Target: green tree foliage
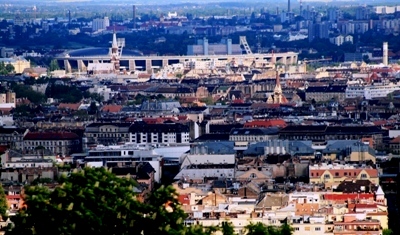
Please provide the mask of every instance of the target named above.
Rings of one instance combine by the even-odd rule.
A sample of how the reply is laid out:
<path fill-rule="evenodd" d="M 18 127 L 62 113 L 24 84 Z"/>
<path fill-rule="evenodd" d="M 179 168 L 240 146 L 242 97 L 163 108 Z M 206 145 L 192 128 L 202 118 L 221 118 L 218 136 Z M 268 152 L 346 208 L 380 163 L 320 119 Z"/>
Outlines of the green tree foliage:
<path fill-rule="evenodd" d="M 292 235 L 294 230 L 286 223 L 285 223 L 279 227 L 269 226 L 266 225 L 260 222 L 256 222 L 258 223 L 250 223 L 249 225 L 245 226 L 246 234 L 249 235 Z"/>
<path fill-rule="evenodd" d="M 17 84 L 13 84 L 11 87 L 12 90 L 16 93 L 16 97 L 19 98 L 26 98 L 33 103 L 38 104 L 44 102 L 46 99 L 45 95 L 44 95 L 41 93 L 34 91 L 31 87 L 27 85 Z"/>
<path fill-rule="evenodd" d="M 7 215 L 8 205 L 5 193 L 3 188 L 0 184 L 0 214 L 1 216 L 5 216 Z"/>
<path fill-rule="evenodd" d="M 382 234 L 385 235 L 392 235 L 393 233 L 394 232 L 390 229 L 383 229 Z"/>
<path fill-rule="evenodd" d="M 27 208 L 20 211 L 18 215 L 14 218 L 15 228 L 8 234 L 72 234 L 140 234 L 140 232 L 135 230 L 142 227 L 143 210 L 144 205 L 135 199 L 133 188 L 135 184 L 131 179 L 123 178 L 119 178 L 104 168 L 86 168 L 83 170 L 74 172 L 68 177 L 61 178 L 60 182 L 61 186 L 52 191 L 42 186 L 34 186 L 26 187 L 25 195 L 25 201 Z"/>
<path fill-rule="evenodd" d="M 54 60 L 51 60 L 49 67 L 50 71 L 52 71 L 59 70 L 60 68 L 58 63 L 57 60 L 53 59 Z"/>
<path fill-rule="evenodd" d="M 73 86 L 62 85 L 56 84 L 52 83 L 54 84 L 49 84 L 47 88 L 45 93 L 47 97 L 52 98 L 58 99 L 62 102 L 67 103 L 76 103 L 82 100 L 83 96 L 82 91 L 77 88 Z"/>
<path fill-rule="evenodd" d="M 224 222 L 226 221 L 222 222 L 221 227 L 220 229 L 223 235 L 235 235 L 234 228 L 231 222 Z"/>
<path fill-rule="evenodd" d="M 15 69 L 13 65 L 11 64 L 5 64 L 4 62 L 0 62 L 0 75 L 6 75 L 11 73 L 14 72 Z"/>
<path fill-rule="evenodd" d="M 35 182 L 38 184 L 25 187 L 24 199 L 26 206 L 13 218 L 14 226 L 5 234 L 31 235 L 64 234 L 62 235 L 90 234 L 107 235 L 111 234 L 118 235 L 132 234 L 155 235 L 212 235 L 219 230 L 224 235 L 234 235 L 234 230 L 232 224 L 224 221 L 220 226 L 205 227 L 198 225 L 187 227 L 183 221 L 188 217 L 181 208 L 177 195 L 172 186 L 162 186 L 153 192 L 145 203 L 138 200 L 134 191 L 135 183 L 130 177 L 119 178 L 105 168 L 85 168 L 81 170 L 75 170 L 68 176 L 62 176 L 59 181 L 60 185 L 52 191 L 41 184 L 46 182 Z M 267 226 L 259 222 L 245 227 L 248 235 L 292 235 L 292 229 L 286 224 L 279 227 Z"/>

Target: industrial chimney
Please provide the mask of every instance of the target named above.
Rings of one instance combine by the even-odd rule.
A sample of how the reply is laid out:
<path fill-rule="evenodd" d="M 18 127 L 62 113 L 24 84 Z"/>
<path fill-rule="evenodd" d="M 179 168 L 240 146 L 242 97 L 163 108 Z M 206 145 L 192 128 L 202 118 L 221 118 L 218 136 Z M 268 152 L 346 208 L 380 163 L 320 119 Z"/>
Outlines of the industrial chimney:
<path fill-rule="evenodd" d="M 383 63 L 386 67 L 388 64 L 388 42 L 383 42 Z"/>

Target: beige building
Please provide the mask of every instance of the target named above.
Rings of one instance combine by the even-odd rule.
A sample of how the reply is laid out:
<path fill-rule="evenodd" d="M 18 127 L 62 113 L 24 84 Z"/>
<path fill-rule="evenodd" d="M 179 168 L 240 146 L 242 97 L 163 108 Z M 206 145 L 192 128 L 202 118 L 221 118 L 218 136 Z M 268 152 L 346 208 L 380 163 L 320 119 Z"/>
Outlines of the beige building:
<path fill-rule="evenodd" d="M 359 167 L 353 165 L 331 164 L 327 164 L 324 163 L 316 165 L 310 165 L 309 170 L 310 183 L 319 184 L 324 183 L 326 187 L 331 188 L 338 185 L 342 182 L 349 179 L 358 180 L 370 180 L 374 184 L 379 184 L 378 170 L 373 168 L 369 166 Z"/>
<path fill-rule="evenodd" d="M 15 57 L 13 58 L 1 58 L 0 61 L 5 63 L 5 65 L 9 64 L 13 65 L 15 73 L 23 73 L 24 70 L 28 68 L 30 68 L 30 62 L 27 60 L 21 57 Z"/>
<path fill-rule="evenodd" d="M 11 107 L 15 107 L 16 105 L 16 94 L 13 92 L 7 91 L 9 92 L 0 94 L 0 106 L 2 106 L 6 104 L 7 104 Z"/>

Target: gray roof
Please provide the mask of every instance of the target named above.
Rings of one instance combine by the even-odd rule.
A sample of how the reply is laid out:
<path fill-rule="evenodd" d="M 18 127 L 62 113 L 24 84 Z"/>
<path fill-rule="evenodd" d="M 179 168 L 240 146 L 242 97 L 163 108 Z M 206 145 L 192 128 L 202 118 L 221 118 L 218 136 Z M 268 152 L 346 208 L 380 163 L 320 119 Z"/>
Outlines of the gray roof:
<path fill-rule="evenodd" d="M 215 168 L 209 169 L 198 169 L 194 168 L 190 169 L 183 169 L 173 178 L 176 180 L 183 179 L 181 178 L 186 178 L 186 180 L 195 179 L 202 179 L 206 177 L 230 178 L 234 177 L 234 173 L 235 171 L 233 166 L 232 168 L 218 169 L 213 169 Z"/>
<path fill-rule="evenodd" d="M 358 140 L 332 140 L 328 141 L 327 146 L 322 152 L 325 153 L 336 153 L 344 151 L 349 151 L 349 153 L 354 152 L 360 152 L 358 151 L 364 152 L 368 152 L 372 155 L 375 156 L 375 151 L 368 145 Z"/>
<path fill-rule="evenodd" d="M 194 155 L 196 150 L 200 153 L 209 154 L 235 154 L 234 146 L 234 142 L 230 141 L 220 141 L 216 142 L 203 142 L 191 148 L 190 152 Z"/>
<path fill-rule="evenodd" d="M 272 207 L 281 207 L 286 205 L 286 202 L 287 204 L 289 200 L 289 196 L 287 195 L 268 195 L 264 194 L 263 198 L 257 202 L 256 206 L 254 206 L 258 209 Z"/>

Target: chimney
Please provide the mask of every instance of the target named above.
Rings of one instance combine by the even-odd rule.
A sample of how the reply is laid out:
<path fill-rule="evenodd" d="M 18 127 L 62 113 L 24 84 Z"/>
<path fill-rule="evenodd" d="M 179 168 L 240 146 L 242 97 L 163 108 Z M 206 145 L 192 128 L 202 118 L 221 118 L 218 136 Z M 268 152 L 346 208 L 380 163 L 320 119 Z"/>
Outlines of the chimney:
<path fill-rule="evenodd" d="M 382 61 L 385 66 L 389 65 L 388 64 L 388 42 L 383 42 L 383 61 Z"/>
<path fill-rule="evenodd" d="M 291 5 L 289 4 L 291 4 L 290 1 L 291 0 L 288 0 L 288 13 L 292 12 L 291 11 Z"/>

